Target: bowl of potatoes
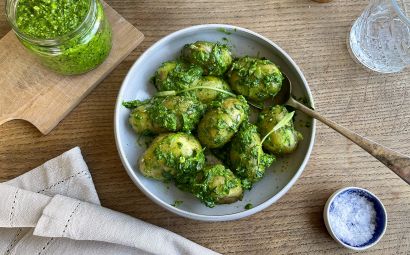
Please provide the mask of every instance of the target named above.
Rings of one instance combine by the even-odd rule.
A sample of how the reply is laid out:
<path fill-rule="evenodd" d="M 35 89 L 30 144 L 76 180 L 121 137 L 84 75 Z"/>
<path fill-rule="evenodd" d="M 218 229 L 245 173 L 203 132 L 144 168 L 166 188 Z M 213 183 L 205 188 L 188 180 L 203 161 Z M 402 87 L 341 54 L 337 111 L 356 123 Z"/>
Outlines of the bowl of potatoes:
<path fill-rule="evenodd" d="M 292 84 L 292 94 L 313 108 L 313 99 L 307 83 L 301 71 L 288 54 L 270 40 L 250 30 L 230 25 L 210 24 L 189 27 L 170 34 L 157 42 L 142 54 L 129 71 L 120 89 L 116 103 L 114 125 L 116 143 L 121 160 L 129 176 L 142 192 L 154 202 L 172 212 L 191 219 L 207 221 L 223 221 L 239 219 L 253 214 L 270 206 L 287 192 L 302 173 L 309 159 L 315 136 L 315 121 L 302 113 L 284 105 L 275 105 L 273 99 L 280 90 L 284 79 L 289 79 Z"/>

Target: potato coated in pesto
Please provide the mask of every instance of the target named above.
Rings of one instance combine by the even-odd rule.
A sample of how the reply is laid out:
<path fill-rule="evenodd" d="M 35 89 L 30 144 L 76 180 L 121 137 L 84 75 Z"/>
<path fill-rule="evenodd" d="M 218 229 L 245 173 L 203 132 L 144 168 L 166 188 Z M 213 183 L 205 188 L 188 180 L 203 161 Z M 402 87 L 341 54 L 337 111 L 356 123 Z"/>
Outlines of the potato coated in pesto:
<path fill-rule="evenodd" d="M 231 89 L 227 83 L 227 82 L 220 78 L 212 76 L 204 76 L 199 79 L 193 86 L 194 87 L 209 87 L 207 88 L 200 88 L 190 91 L 193 94 L 204 104 L 208 104 L 218 98 L 222 98 L 229 97 L 229 95 L 223 92 L 212 90 L 212 88 L 215 89 L 223 90 L 231 93 Z"/>
<path fill-rule="evenodd" d="M 148 103 L 140 106 L 139 106 L 131 111 L 128 121 L 133 129 L 137 134 L 145 135 L 149 135 L 163 133 L 167 132 L 167 129 L 158 125 L 154 124 L 154 123 L 151 118 L 150 115 L 149 111 L 152 106 L 152 105 Z"/>
<path fill-rule="evenodd" d="M 152 80 L 156 88 L 160 91 L 171 91 L 169 90 L 179 91 L 185 89 L 189 87 L 202 76 L 203 72 L 202 68 L 198 66 L 191 64 L 186 63 L 179 61 L 168 61 L 163 63 L 156 71 Z"/>
<path fill-rule="evenodd" d="M 267 150 L 277 155 L 286 154 L 293 152 L 297 147 L 299 140 L 300 142 L 303 138 L 301 133 L 295 130 L 293 120 L 290 120 L 286 125 L 270 134 L 264 142 L 263 147 Z M 288 113 L 287 109 L 283 106 L 277 105 L 264 110 L 260 113 L 258 117 L 257 124 L 260 134 L 263 136 L 267 135 L 275 126 L 278 122 L 284 118 Z"/>
<path fill-rule="evenodd" d="M 269 60 L 249 57 L 243 57 L 233 62 L 232 66 L 228 73 L 229 83 L 232 89 L 237 93 L 252 101 L 260 102 L 276 95 L 279 91 L 282 85 L 282 82 L 284 78 L 281 72 L 277 66 Z"/>
<path fill-rule="evenodd" d="M 205 75 L 221 76 L 227 71 L 230 66 L 232 62 L 231 52 L 227 46 L 223 44 L 204 41 L 198 41 L 191 44 L 187 44 L 183 47 L 182 52 L 182 58 L 186 61 L 197 65 L 203 68 Z"/>
<path fill-rule="evenodd" d="M 230 169 L 224 167 L 221 163 L 216 165 L 210 166 L 205 167 L 201 172 L 199 172 L 195 181 L 192 188 L 192 193 L 199 199 L 208 207 L 213 207 L 217 204 L 223 204 L 232 203 L 238 200 L 241 200 L 243 196 L 243 190 L 241 184 L 241 180 L 234 175 Z"/>
<path fill-rule="evenodd" d="M 260 180 L 263 176 L 266 168 L 270 166 L 276 158 L 274 156 L 264 153 L 261 146 L 261 139 L 259 134 L 255 125 L 245 121 L 241 126 L 239 130 L 235 135 L 230 145 L 229 154 L 229 160 L 231 169 L 242 181 L 244 188 L 249 189 L 251 188 L 252 184 Z"/>
<path fill-rule="evenodd" d="M 194 97 L 182 96 L 169 96 L 165 97 L 154 97 L 147 101 L 143 102 L 130 113 L 129 122 L 136 133 L 144 135 L 164 133 L 164 132 L 177 131 L 189 132 L 195 128 L 199 122 L 205 111 L 205 106 Z"/>
<path fill-rule="evenodd" d="M 210 109 L 205 114 L 198 126 L 198 137 L 201 143 L 206 147 L 211 149 L 216 148 L 220 148 L 230 141 L 233 136 L 238 130 L 240 125 L 248 116 L 249 107 L 246 101 L 241 95 L 237 97 L 231 97 L 214 102 L 210 105 Z"/>
<path fill-rule="evenodd" d="M 203 167 L 205 160 L 205 158 L 201 144 L 197 141 L 195 137 L 189 134 L 181 133 L 170 133 L 166 134 L 162 134 L 157 137 L 143 154 L 139 161 L 139 169 L 143 175 L 149 177 L 162 181 L 167 181 L 175 179 L 178 179 L 181 183 L 189 181 L 189 177 L 196 174 Z"/>

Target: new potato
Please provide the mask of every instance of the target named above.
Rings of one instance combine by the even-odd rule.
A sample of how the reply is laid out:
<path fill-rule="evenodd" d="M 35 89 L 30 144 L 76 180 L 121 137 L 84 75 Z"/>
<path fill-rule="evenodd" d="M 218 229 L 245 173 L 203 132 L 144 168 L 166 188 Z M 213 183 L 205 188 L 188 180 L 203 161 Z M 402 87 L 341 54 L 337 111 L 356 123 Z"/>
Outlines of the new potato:
<path fill-rule="evenodd" d="M 206 88 L 198 88 L 190 92 L 197 97 L 199 101 L 200 101 L 205 104 L 208 104 L 217 99 L 220 98 L 228 97 L 228 94 L 226 93 L 215 90 L 211 90 L 213 89 L 217 89 L 225 91 L 230 92 L 232 91 L 227 82 L 220 78 L 212 76 L 204 76 L 198 80 L 193 86 L 194 87 L 208 87 Z"/>
<path fill-rule="evenodd" d="M 263 144 L 263 147 L 274 154 L 279 155 L 284 154 L 288 154 L 296 150 L 298 144 L 303 138 L 302 134 L 294 129 L 293 120 L 290 120 L 285 126 L 274 132 L 270 134 Z M 284 106 L 277 105 L 264 110 L 259 114 L 257 124 L 262 137 L 269 133 L 270 129 L 271 131 L 279 121 L 283 119 L 288 112 Z"/>
<path fill-rule="evenodd" d="M 221 163 L 216 165 L 210 166 L 205 167 L 198 175 L 194 183 L 193 187 L 193 194 L 208 206 L 213 208 L 217 204 L 221 204 L 232 203 L 243 198 L 243 190 L 241 184 L 241 180 L 234 175 L 230 169 L 224 167 Z"/>
<path fill-rule="evenodd" d="M 163 63 L 156 71 L 152 80 L 156 88 L 160 91 L 171 91 L 169 90 L 179 91 L 188 88 L 202 76 L 203 72 L 202 68 L 198 66 L 190 64 L 180 61 L 168 61 Z"/>
<path fill-rule="evenodd" d="M 232 89 L 237 93 L 254 102 L 261 102 L 276 95 L 279 91 L 282 85 L 282 82 L 284 78 L 278 67 L 274 63 L 269 60 L 249 57 L 244 57 L 234 61 L 228 73 L 229 82 Z"/>
<path fill-rule="evenodd" d="M 189 132 L 195 128 L 199 122 L 205 111 L 205 106 L 194 97 L 184 96 L 169 96 L 165 97 L 155 97 L 142 103 L 130 112 L 129 122 L 136 133 L 141 134 L 157 134 L 166 132 L 177 131 Z"/>
<path fill-rule="evenodd" d="M 178 179 L 182 182 L 184 182 L 187 176 L 195 174 L 204 166 L 205 158 L 201 144 L 196 139 L 194 136 L 184 133 L 170 133 L 160 135 L 155 139 L 142 156 L 139 161 L 139 169 L 143 175 L 161 181 L 168 181 L 174 179 Z"/>
<path fill-rule="evenodd" d="M 202 145 L 208 148 L 220 148 L 230 141 L 233 136 L 238 130 L 240 125 L 248 116 L 248 111 L 249 107 L 246 101 L 243 97 L 239 96 L 237 97 L 231 97 L 224 99 L 207 111 L 201 120 L 198 126 L 198 137 Z"/>
<path fill-rule="evenodd" d="M 209 42 L 203 41 L 198 41 L 191 44 L 187 44 L 183 47 L 182 52 L 182 58 L 186 61 L 193 64 L 197 65 L 203 68 L 205 75 L 221 76 L 227 71 L 230 66 L 232 62 L 232 57 L 229 48 L 225 45 L 218 43 Z"/>

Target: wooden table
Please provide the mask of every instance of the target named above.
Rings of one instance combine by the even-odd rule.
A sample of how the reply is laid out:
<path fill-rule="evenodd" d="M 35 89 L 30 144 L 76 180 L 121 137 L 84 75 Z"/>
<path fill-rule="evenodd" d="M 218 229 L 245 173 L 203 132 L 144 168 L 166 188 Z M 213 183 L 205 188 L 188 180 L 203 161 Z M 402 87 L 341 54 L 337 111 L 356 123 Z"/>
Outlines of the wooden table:
<path fill-rule="evenodd" d="M 103 205 L 131 215 L 173 231 L 214 250 L 226 254 L 330 254 L 348 254 L 349 250 L 339 247 L 331 238 L 325 228 L 322 217 L 323 206 L 331 193 L 340 187 L 357 186 L 368 189 L 380 197 L 385 205 L 389 216 L 387 232 L 379 244 L 364 253 L 381 254 L 410 254 L 410 187 L 380 163 L 352 143 L 322 124 L 318 124 L 316 143 L 309 163 L 301 177 L 289 192 L 279 201 L 262 212 L 245 219 L 231 222 L 215 223 L 198 222 L 179 217 L 159 207 L 142 194 L 128 177 L 121 164 L 115 145 L 113 131 L 113 120 L 114 104 L 121 83 L 131 65 L 143 51 L 165 35 L 191 25 L 207 23 L 227 23 L 251 29 L 273 40 L 289 53 L 301 68 L 310 84 L 316 104 L 316 108 L 327 116 L 357 132 L 405 154 L 410 154 L 410 70 L 395 75 L 380 75 L 367 72 L 352 60 L 346 49 L 346 39 L 350 24 L 361 12 L 368 1 L 336 0 L 328 4 L 320 4 L 307 0 L 273 0 L 269 1 L 225 0 L 194 1 L 138 0 L 107 0 L 109 4 L 143 32 L 146 37 L 145 41 L 117 68 L 49 135 L 44 136 L 29 124 L 22 121 L 13 121 L 0 126 L 0 181 L 11 179 L 79 144 L 90 168 Z M 3 12 L 0 16 L 0 38 L 10 30 Z M 4 10 L 4 1 L 0 1 L 0 10 Z"/>

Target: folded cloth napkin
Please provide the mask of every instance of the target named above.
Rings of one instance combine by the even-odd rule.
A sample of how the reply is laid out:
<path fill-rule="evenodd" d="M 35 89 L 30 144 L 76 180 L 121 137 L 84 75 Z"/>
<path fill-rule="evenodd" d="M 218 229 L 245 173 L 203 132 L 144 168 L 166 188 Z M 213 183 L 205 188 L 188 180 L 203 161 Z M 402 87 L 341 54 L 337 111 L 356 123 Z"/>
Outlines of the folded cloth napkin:
<path fill-rule="evenodd" d="M 167 230 L 163 229 L 126 215 L 101 206 L 87 166 L 83 159 L 80 149 L 77 147 L 51 160 L 31 171 L 8 182 L 0 183 L 0 254 L 16 254 L 20 255 L 31 254 L 39 255 L 56 254 L 62 255 L 83 254 L 91 255 L 120 254 L 218 254 Z"/>

